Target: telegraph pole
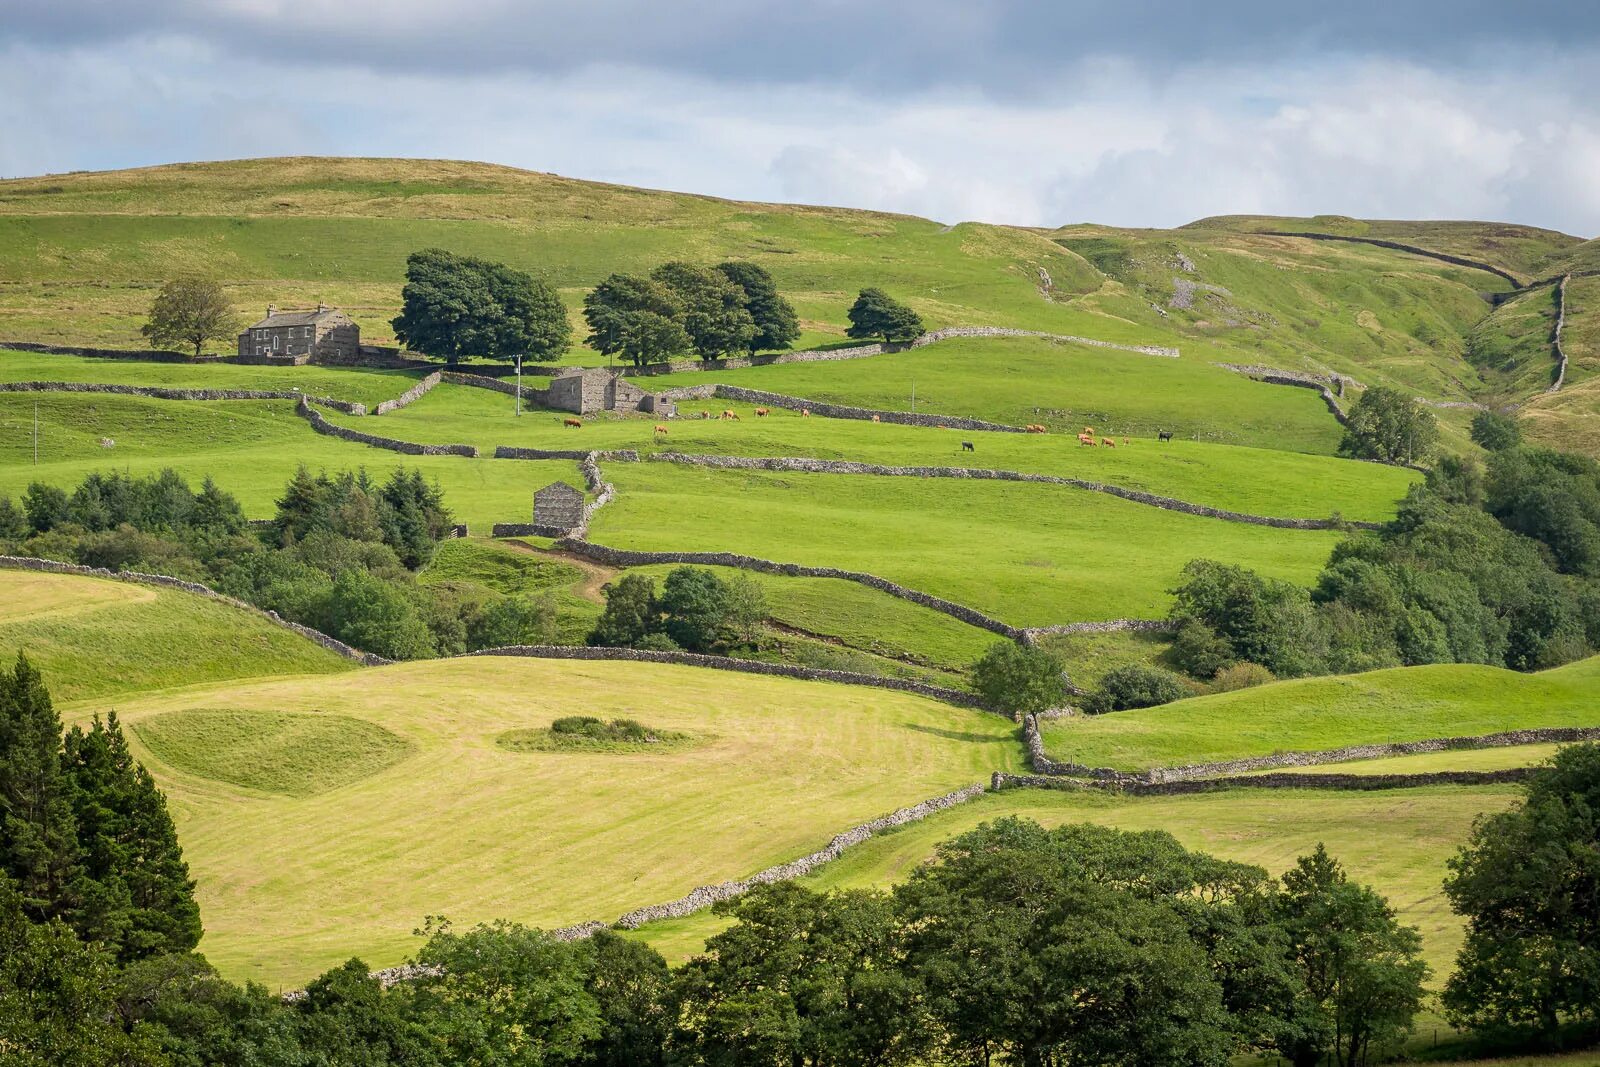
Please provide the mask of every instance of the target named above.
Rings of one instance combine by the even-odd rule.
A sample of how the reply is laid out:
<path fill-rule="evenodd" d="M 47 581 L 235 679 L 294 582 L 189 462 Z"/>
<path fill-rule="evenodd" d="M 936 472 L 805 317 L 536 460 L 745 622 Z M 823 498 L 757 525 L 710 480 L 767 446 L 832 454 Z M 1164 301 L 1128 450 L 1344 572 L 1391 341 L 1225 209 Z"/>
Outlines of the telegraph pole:
<path fill-rule="evenodd" d="M 514 358 L 515 362 L 516 378 L 515 409 L 515 415 L 520 417 L 521 411 L 522 373 L 522 354 L 517 354 Z"/>

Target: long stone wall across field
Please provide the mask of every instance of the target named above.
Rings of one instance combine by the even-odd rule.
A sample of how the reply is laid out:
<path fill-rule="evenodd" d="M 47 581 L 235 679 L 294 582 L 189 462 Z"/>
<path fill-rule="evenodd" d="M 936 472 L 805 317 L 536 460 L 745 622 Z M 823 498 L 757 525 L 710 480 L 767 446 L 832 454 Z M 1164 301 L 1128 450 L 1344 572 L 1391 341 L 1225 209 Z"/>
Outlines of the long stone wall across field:
<path fill-rule="evenodd" d="M 710 566 L 724 566 L 795 577 L 834 578 L 858 583 L 943 613 L 975 626 L 1015 640 L 1020 639 L 1023 631 L 974 609 L 905 587 L 877 576 L 862 572 L 778 562 L 727 552 L 685 552 L 630 550 L 613 548 L 578 538 L 568 538 L 559 543 L 558 547 L 609 566 L 625 567 L 664 563 L 677 563 Z"/>
<path fill-rule="evenodd" d="M 1349 791 L 1375 791 L 1449 784 L 1470 786 L 1524 781 L 1534 773 L 1535 768 L 1509 768 L 1492 771 L 1448 771 L 1371 775 L 1328 773 L 1297 774 L 1283 773 L 1158 783 L 1097 781 L 1035 774 L 1030 775 L 994 772 L 990 786 L 995 791 L 1020 787 L 1065 789 L 1071 791 L 1108 791 L 1137 796 L 1187 795 L 1239 788 L 1278 789 L 1319 789 Z"/>
<path fill-rule="evenodd" d="M 639 462 L 640 454 L 635 450 L 628 449 L 618 450 L 610 450 L 560 449 L 556 450 L 505 446 L 497 446 L 494 452 L 494 458 L 521 460 L 568 460 L 581 461 L 593 457 L 599 460 L 626 462 Z"/>
<path fill-rule="evenodd" d="M 461 372 L 443 371 L 441 374 L 444 381 L 465 386 L 487 389 L 515 397 L 518 391 L 515 382 L 504 381 L 498 378 Z M 521 392 L 524 403 L 541 407 L 548 406 L 549 389 L 523 386 Z"/>
<path fill-rule="evenodd" d="M 405 407 L 424 396 L 439 384 L 442 378 L 441 372 L 436 371 L 429 374 L 401 395 L 391 400 L 380 402 L 373 410 L 373 414 L 382 415 Z"/>
<path fill-rule="evenodd" d="M 426 456 L 449 455 L 469 457 L 476 457 L 479 453 L 475 446 L 458 444 L 432 445 L 394 439 L 358 431 L 331 423 L 302 399 L 297 408 L 298 413 L 307 420 L 315 432 L 349 441 L 410 455 Z"/>
<path fill-rule="evenodd" d="M 1058 485 L 1105 494 L 1157 508 L 1226 521 L 1286 529 L 1319 530 L 1338 528 L 1379 529 L 1380 523 L 1342 522 L 1332 519 L 1304 519 L 1260 516 L 1209 507 L 1118 486 L 1075 478 L 997 469 L 935 466 L 890 466 L 854 461 L 830 461 L 801 457 L 742 457 L 665 452 L 651 455 L 650 460 L 721 469 L 743 469 L 900 477 L 995 480 Z"/>
<path fill-rule="evenodd" d="M 793 861 L 767 868 L 746 879 L 728 881 L 700 887 L 678 900 L 638 909 L 621 916 L 614 925 L 628 930 L 653 921 L 682 917 L 705 909 L 723 900 L 739 896 L 758 886 L 802 877 L 838 857 L 847 849 L 867 840 L 877 833 L 921 819 L 971 800 L 986 791 L 984 785 L 980 783 L 901 809 L 837 835 L 822 849 Z"/>
<path fill-rule="evenodd" d="M 32 557 L 0 556 L 0 568 L 50 573 L 78 575 L 176 589 L 217 601 L 261 617 L 274 624 L 297 634 L 352 661 L 365 666 L 378 666 L 394 662 L 383 657 L 364 652 L 321 632 L 286 619 L 275 613 L 215 591 L 204 585 L 168 576 L 126 571 L 121 572 Z"/>
<path fill-rule="evenodd" d="M 1274 753 L 1270 755 L 1133 772 L 1055 761 L 1046 752 L 1033 716 L 1024 718 L 1024 735 L 1033 771 L 1040 775 L 1079 777 L 1128 785 L 1148 785 L 1221 778 L 1287 767 L 1305 767 L 1437 752 L 1600 740 L 1600 727 L 1560 727 L 1519 730 L 1480 735 L 1437 738 L 1414 741 L 1357 745 L 1325 750 Z"/>
<path fill-rule="evenodd" d="M 515 656 L 550 659 L 659 663 L 683 665 L 752 674 L 865 686 L 911 693 L 962 707 L 986 710 L 982 702 L 975 694 L 912 680 L 795 665 L 704 654 L 604 647 L 552 645 L 512 646 L 467 653 L 468 656 Z"/>
<path fill-rule="evenodd" d="M 154 399 L 196 401 L 243 400 L 291 400 L 316 404 L 353 415 L 366 415 L 366 409 L 363 404 L 307 394 L 296 391 L 170 388 L 100 383 L 22 381 L 0 383 L 0 392 L 52 392 L 125 395 Z"/>
<path fill-rule="evenodd" d="M 656 395 L 664 399 L 680 402 L 688 399 L 724 398 L 791 410 L 803 410 L 820 417 L 861 420 L 874 420 L 885 423 L 976 431 L 1019 433 L 1025 432 L 1025 428 L 964 417 L 866 408 L 820 401 L 717 383 L 712 386 L 696 386 L 662 390 Z"/>
<path fill-rule="evenodd" d="M 35 342 L 0 340 L 0 349 L 46 354 L 57 354 L 83 357 L 164 363 L 204 363 L 221 362 L 224 357 L 212 355 L 203 355 L 197 358 L 191 354 L 168 350 L 139 349 L 135 350 L 59 345 Z"/>
<path fill-rule="evenodd" d="M 1518 289 L 1526 287 L 1522 281 L 1505 269 L 1489 263 L 1391 240 L 1366 237 L 1339 235 L 1314 232 L 1266 231 L 1255 231 L 1263 235 L 1270 236 L 1304 238 L 1313 240 L 1365 244 L 1404 252 L 1494 274 L 1504 279 Z"/>
<path fill-rule="evenodd" d="M 1318 392 L 1329 411 L 1341 425 L 1348 425 L 1348 417 L 1326 380 L 1314 375 L 1265 367 L 1248 366 L 1226 363 L 1214 363 L 1219 367 L 1242 374 L 1265 383 L 1312 389 Z"/>

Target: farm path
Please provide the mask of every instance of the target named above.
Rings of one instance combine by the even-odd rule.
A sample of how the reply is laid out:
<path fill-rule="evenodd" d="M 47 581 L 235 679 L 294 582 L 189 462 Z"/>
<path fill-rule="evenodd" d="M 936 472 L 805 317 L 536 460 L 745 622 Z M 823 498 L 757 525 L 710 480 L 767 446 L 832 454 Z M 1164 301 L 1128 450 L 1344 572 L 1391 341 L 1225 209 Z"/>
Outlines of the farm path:
<path fill-rule="evenodd" d="M 618 575 L 620 569 L 607 566 L 573 553 L 552 549 L 541 549 L 516 539 L 510 539 L 500 542 L 514 551 L 543 557 L 558 559 L 575 567 L 584 573 L 584 580 L 572 587 L 572 591 L 587 600 L 602 605 L 606 602 L 601 589 Z"/>

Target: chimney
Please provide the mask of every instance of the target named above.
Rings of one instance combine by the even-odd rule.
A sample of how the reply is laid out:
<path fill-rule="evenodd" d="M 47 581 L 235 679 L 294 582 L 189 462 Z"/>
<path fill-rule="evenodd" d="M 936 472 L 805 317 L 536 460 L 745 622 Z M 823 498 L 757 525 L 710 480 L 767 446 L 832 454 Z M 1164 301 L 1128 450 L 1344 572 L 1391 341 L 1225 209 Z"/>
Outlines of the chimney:
<path fill-rule="evenodd" d="M 275 314 L 276 308 L 274 304 L 268 304 L 266 312 L 268 318 Z"/>
<path fill-rule="evenodd" d="M 328 306 L 323 302 L 319 301 L 317 308 L 317 313 L 324 313 L 328 311 Z"/>

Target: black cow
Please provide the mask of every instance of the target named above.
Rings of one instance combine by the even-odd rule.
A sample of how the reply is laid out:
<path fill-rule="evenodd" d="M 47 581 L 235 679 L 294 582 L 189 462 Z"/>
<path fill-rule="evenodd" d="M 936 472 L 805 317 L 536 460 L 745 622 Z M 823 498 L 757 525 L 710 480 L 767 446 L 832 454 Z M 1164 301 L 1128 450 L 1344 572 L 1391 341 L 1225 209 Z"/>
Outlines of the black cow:
<path fill-rule="evenodd" d="M 962 441 L 962 450 L 965 452 L 975 452 L 975 447 L 973 443 L 968 441 Z"/>
<path fill-rule="evenodd" d="M 1167 442 L 1172 440 L 1174 435 L 1172 431 L 1160 430 L 1162 431 L 1158 431 L 1158 439 L 1162 442 Z"/>

